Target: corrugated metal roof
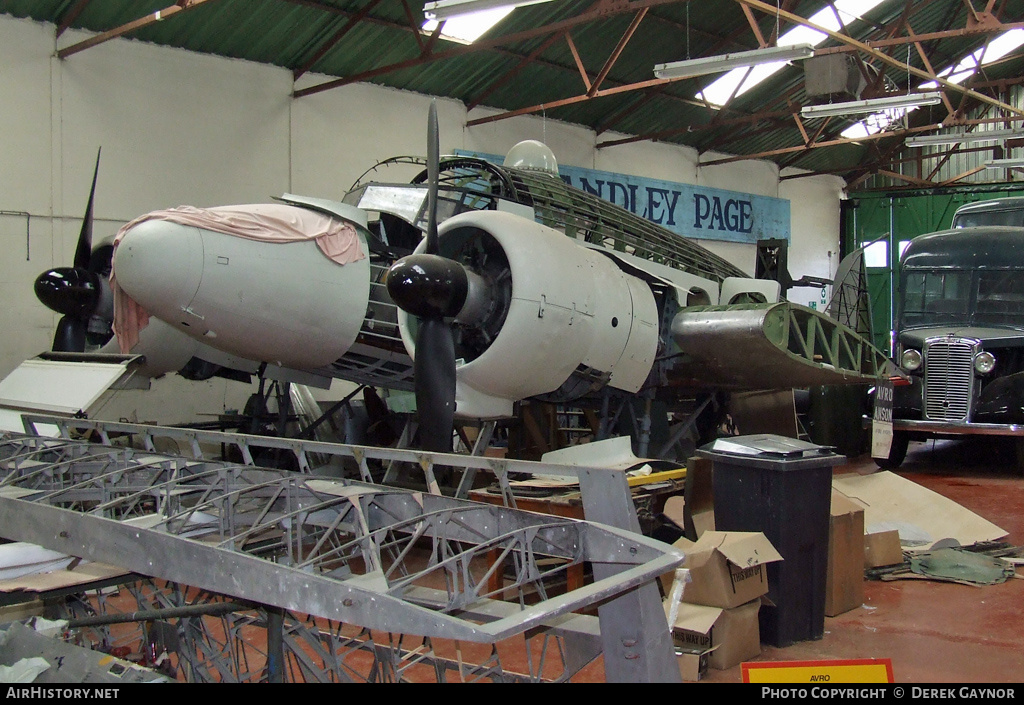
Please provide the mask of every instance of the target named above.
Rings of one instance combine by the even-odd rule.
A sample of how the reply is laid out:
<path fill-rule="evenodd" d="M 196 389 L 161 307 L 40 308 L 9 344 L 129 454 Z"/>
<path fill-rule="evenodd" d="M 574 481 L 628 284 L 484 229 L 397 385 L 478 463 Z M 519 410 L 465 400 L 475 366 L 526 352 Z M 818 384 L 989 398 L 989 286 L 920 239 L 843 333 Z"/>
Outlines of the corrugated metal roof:
<path fill-rule="evenodd" d="M 167 19 L 142 23 L 123 37 L 185 49 L 281 66 L 299 75 L 310 72 L 458 99 L 471 106 L 480 104 L 506 111 L 530 109 L 551 118 L 591 127 L 602 136 L 599 143 L 619 141 L 618 133 L 688 145 L 698 150 L 750 156 L 818 173 L 834 173 L 861 187 L 919 186 L 921 178 L 982 180 L 1022 178 L 1004 170 L 970 170 L 991 152 L 970 152 L 944 162 L 934 174 L 938 159 L 919 160 L 922 151 L 901 148 L 907 132 L 926 130 L 948 115 L 944 106 L 916 111 L 890 136 L 853 143 L 839 138 L 850 119 L 802 120 L 798 108 L 818 98 L 806 94 L 803 67 L 791 65 L 720 110 L 699 103 L 694 96 L 716 76 L 652 83 L 655 63 L 753 49 L 759 45 L 740 4 L 746 1 L 766 42 L 793 26 L 787 12 L 806 19 L 828 4 L 823 0 L 785 1 L 774 5 L 753 0 L 562 0 L 519 8 L 471 47 L 441 40 L 435 42 L 417 31 L 422 19 L 422 0 L 181 0 L 0 0 L 0 12 L 95 32 L 114 31 L 162 9 Z M 969 12 L 963 0 L 886 0 L 848 28 L 848 36 L 870 49 L 855 51 L 833 37 L 819 48 L 865 59 L 890 91 L 904 92 L 922 81 L 905 67 L 928 70 L 916 44 L 908 40 L 911 29 L 933 68 L 940 70 L 1014 22 L 1024 31 L 1024 0 L 1003 0 L 995 5 L 996 16 Z M 1024 48 L 1018 48 L 1005 60 L 986 69 L 975 91 L 1024 109 Z M 959 121 L 990 120 L 1007 112 L 954 90 L 945 91 Z M 575 48 L 591 84 L 604 73 L 597 95 L 589 96 L 574 55 Z M 57 46 L 65 50 L 72 42 L 58 37 Z M 303 79 L 298 101 L 311 81 Z"/>

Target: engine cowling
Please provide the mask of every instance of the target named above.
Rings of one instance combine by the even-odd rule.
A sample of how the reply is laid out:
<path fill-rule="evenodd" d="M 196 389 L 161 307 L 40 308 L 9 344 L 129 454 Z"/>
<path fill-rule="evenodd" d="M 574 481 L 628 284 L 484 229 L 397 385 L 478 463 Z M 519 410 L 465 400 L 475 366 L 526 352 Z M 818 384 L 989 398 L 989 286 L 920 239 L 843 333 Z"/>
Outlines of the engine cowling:
<path fill-rule="evenodd" d="M 446 220 L 439 229 L 439 254 L 460 262 L 472 275 L 468 300 L 456 318 L 457 416 L 476 418 L 510 417 L 514 400 L 553 394 L 567 400 L 608 385 L 631 393 L 639 390 L 648 377 L 658 346 L 658 312 L 652 291 L 645 282 L 622 271 L 611 258 L 535 221 L 500 211 L 470 211 Z M 402 311 L 398 317 L 403 340 L 411 355 L 415 356 L 415 318 Z"/>

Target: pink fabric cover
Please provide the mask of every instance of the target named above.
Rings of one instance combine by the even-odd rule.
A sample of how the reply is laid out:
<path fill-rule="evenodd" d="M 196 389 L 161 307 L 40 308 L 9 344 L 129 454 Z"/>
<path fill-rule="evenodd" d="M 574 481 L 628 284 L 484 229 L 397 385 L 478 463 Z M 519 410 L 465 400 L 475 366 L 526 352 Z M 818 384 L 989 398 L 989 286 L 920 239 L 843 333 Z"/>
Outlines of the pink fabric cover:
<path fill-rule="evenodd" d="M 252 204 L 218 207 L 205 209 L 188 206 L 150 212 L 127 223 L 117 233 L 114 240 L 115 251 L 123 236 L 134 226 L 147 220 L 163 220 L 254 240 L 280 244 L 314 240 L 321 251 L 330 259 L 341 265 L 360 260 L 366 256 L 361 247 L 354 226 L 315 211 L 286 204 Z M 114 318 L 113 327 L 122 353 L 126 354 L 137 344 L 140 332 L 149 322 L 149 313 L 117 285 L 113 270 L 109 278 L 114 297 Z"/>

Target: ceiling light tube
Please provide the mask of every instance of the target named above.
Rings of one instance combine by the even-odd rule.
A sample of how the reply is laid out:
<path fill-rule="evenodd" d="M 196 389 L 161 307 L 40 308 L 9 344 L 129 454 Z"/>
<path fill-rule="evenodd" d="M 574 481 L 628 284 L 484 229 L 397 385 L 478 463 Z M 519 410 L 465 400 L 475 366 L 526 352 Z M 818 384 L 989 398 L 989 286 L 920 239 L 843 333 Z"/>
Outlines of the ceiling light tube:
<path fill-rule="evenodd" d="M 880 112 L 889 109 L 917 107 L 925 105 L 932 105 L 941 102 L 941 92 L 927 92 L 923 93 L 913 93 L 847 102 L 805 106 L 801 110 L 801 116 L 810 118 Z"/>
<path fill-rule="evenodd" d="M 1019 158 L 993 159 L 984 163 L 984 168 L 1003 168 L 1024 167 L 1024 157 Z"/>
<path fill-rule="evenodd" d="M 964 132 L 956 132 L 941 134 L 933 134 L 913 137 L 906 140 L 906 147 L 916 147 L 992 141 L 1002 141 L 1007 139 L 1024 137 L 1024 128 L 1014 128 L 1012 129 L 1001 129 L 984 131 Z"/>
<path fill-rule="evenodd" d="M 655 65 L 653 74 L 660 79 L 666 79 L 697 76 L 728 71 L 733 69 L 769 63 L 806 59 L 812 57 L 814 52 L 811 43 L 800 44 L 765 48 L 708 57 L 702 57 Z"/>
<path fill-rule="evenodd" d="M 423 10 L 426 19 L 441 21 L 454 17 L 491 9 L 520 7 L 547 2 L 552 0 L 437 0 L 425 4 Z"/>

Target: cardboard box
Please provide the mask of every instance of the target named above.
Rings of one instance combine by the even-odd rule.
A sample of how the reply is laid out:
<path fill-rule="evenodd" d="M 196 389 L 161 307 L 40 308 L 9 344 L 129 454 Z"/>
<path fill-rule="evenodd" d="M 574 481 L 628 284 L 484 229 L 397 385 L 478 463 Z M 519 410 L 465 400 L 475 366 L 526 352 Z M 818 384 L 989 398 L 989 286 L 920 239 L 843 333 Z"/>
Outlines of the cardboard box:
<path fill-rule="evenodd" d="M 713 487 L 713 461 L 709 458 L 690 457 L 687 462 L 687 472 L 684 482 L 684 492 L 685 500 L 683 525 L 686 536 L 692 540 L 697 540 L 704 532 L 715 529 L 714 516 Z"/>
<path fill-rule="evenodd" d="M 832 617 L 862 606 L 864 599 L 864 568 L 862 558 L 865 554 L 864 513 L 862 508 L 839 493 L 832 491 L 826 590 L 825 615 Z"/>
<path fill-rule="evenodd" d="M 688 556 L 683 566 L 689 570 L 691 580 L 685 587 L 682 598 L 683 602 L 722 608 L 732 608 L 749 602 L 767 593 L 768 588 L 766 564 L 783 559 L 764 535 L 759 532 L 729 532 L 707 531 L 695 543 L 683 538 L 673 544 Z M 673 575 L 661 576 L 665 594 L 669 594 Z"/>
<path fill-rule="evenodd" d="M 696 652 L 707 652 L 709 667 L 721 670 L 728 669 L 744 661 L 759 656 L 761 651 L 758 614 L 761 603 L 759 598 L 739 606 L 727 609 L 683 603 L 679 603 L 675 620 L 672 627 L 673 642 L 678 649 Z M 666 603 L 666 613 L 670 605 Z"/>
<path fill-rule="evenodd" d="M 885 566 L 903 564 L 904 558 L 898 530 L 891 530 L 867 534 L 865 536 L 864 568 L 867 569 Z"/>
<path fill-rule="evenodd" d="M 681 676 L 684 681 L 696 682 L 706 676 L 709 664 L 709 657 L 711 652 L 708 650 L 689 650 L 677 648 L 676 654 Z"/>

